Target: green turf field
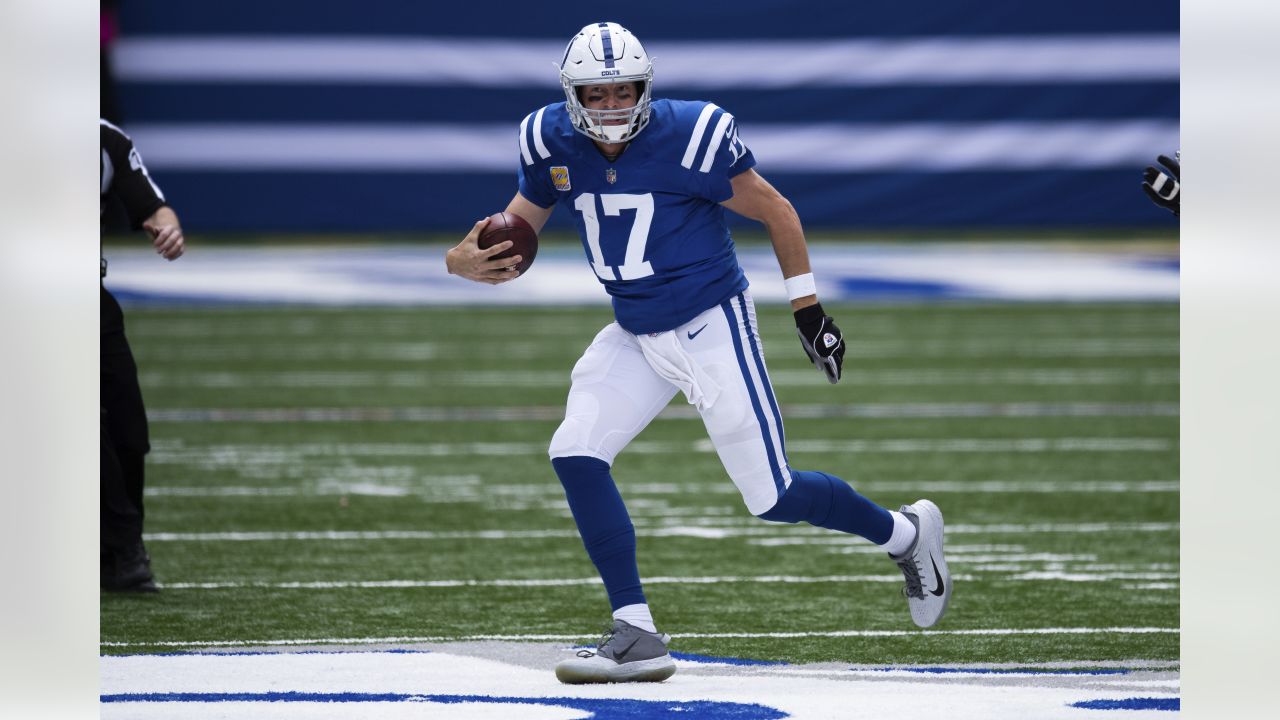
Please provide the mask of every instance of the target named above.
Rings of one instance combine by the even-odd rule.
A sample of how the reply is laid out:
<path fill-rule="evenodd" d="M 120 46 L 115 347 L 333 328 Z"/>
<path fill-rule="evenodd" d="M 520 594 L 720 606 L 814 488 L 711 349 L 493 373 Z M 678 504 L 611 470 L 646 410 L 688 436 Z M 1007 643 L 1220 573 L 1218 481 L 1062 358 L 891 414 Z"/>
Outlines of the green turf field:
<path fill-rule="evenodd" d="M 1129 659 L 1178 660 L 1177 632 L 1105 632 L 1110 628 L 1175 628 L 1179 625 L 1178 520 L 1178 313 L 1176 304 L 930 304 L 829 307 L 850 340 L 845 381 L 833 388 L 804 361 L 786 308 L 762 306 L 760 321 L 794 467 L 837 473 L 885 507 L 931 497 L 946 513 L 948 558 L 957 590 L 939 631 L 1078 628 L 1070 634 L 891 634 L 881 637 L 761 637 L 765 633 L 912 631 L 896 568 L 866 541 L 812 528 L 765 523 L 749 516 L 681 396 L 618 460 L 614 472 L 639 534 L 640 567 L 659 626 L 676 636 L 673 651 L 764 659 L 869 663 L 1090 662 Z M 133 307 L 125 315 L 152 421 L 147 504 L 148 548 L 163 591 L 157 596 L 101 596 L 101 636 L 104 653 L 168 651 L 204 643 L 489 636 L 597 635 L 608 619 L 608 604 L 574 529 L 544 448 L 558 422 L 572 364 L 609 316 L 608 308 L 370 309 Z"/>

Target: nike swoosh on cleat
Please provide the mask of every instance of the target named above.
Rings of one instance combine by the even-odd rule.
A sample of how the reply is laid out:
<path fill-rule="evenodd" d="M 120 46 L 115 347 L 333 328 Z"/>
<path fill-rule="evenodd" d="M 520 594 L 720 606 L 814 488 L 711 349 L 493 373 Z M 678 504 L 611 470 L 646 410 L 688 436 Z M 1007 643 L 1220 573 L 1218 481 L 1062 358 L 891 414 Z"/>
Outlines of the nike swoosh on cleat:
<path fill-rule="evenodd" d="M 699 334 L 706 329 L 707 325 L 708 324 L 704 324 L 703 326 L 696 331 L 690 332 L 687 333 L 688 339 L 692 340 Z"/>
<path fill-rule="evenodd" d="M 622 664 L 626 662 L 625 658 L 638 641 L 638 637 L 630 639 L 632 640 L 625 646 L 613 651 L 613 655 L 612 659 L 618 664 Z"/>
<path fill-rule="evenodd" d="M 940 597 L 945 593 L 945 585 L 942 579 L 935 560 L 931 557 L 930 557 L 936 579 L 937 577 L 938 583 L 936 589 L 930 591 L 933 596 Z"/>

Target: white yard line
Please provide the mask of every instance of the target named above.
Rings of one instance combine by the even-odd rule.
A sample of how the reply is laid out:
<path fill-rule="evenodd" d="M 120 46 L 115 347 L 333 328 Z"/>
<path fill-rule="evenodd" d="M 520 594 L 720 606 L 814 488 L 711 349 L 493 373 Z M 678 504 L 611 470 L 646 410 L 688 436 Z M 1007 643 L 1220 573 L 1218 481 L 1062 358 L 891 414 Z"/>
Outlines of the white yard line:
<path fill-rule="evenodd" d="M 509 406 L 505 407 L 365 407 L 343 408 L 179 408 L 150 410 L 147 418 L 154 422 L 189 423 L 231 422 L 278 423 L 373 422 L 480 422 L 507 421 L 560 421 L 565 414 L 562 406 Z M 1007 417 L 1030 418 L 1087 417 L 1179 417 L 1178 403 L 1046 403 L 1024 402 L 996 403 L 967 402 L 959 403 L 783 404 L 782 413 L 790 419 L 857 418 L 862 419 L 933 418 L 988 418 Z M 689 406 L 673 404 L 663 410 L 660 416 L 665 419 L 697 420 L 701 417 Z"/>
<path fill-rule="evenodd" d="M 492 387 L 568 387 L 570 378 L 567 367 L 561 370 L 376 371 L 347 371 L 343 370 L 274 372 L 221 370 L 209 371 L 146 370 L 140 376 L 145 387 L 161 387 L 242 389 L 249 388 L 327 388 L 340 387 L 429 388 L 445 386 Z M 1080 369 L 1062 368 L 989 370 L 925 369 L 914 370 L 850 370 L 841 377 L 842 384 L 876 386 L 969 386 L 976 385 L 1061 386 L 1176 385 L 1179 381 L 1179 369 L 1135 369 L 1113 368 Z M 823 386 L 824 378 L 810 370 L 780 369 L 769 373 L 774 386 Z M 368 359 L 419 359 L 373 356 Z M 316 360 L 343 359 L 319 355 Z M 217 356 L 219 346 L 212 346 L 211 355 Z M 246 351 L 244 360 L 255 357 Z"/>
<path fill-rule="evenodd" d="M 351 581 L 271 582 L 224 582 L 164 583 L 161 587 L 166 590 L 213 590 L 254 588 L 319 590 L 340 589 L 402 589 L 480 587 L 556 587 L 597 586 L 603 584 L 599 577 L 576 578 L 476 580 L 472 579 Z M 735 576 L 679 577 L 661 576 L 644 578 L 645 585 L 709 585 L 726 583 L 797 584 L 859 583 L 864 582 L 902 583 L 902 575 L 869 575 L 801 576 L 775 575 L 771 576 Z M 972 579 L 961 575 L 955 575 L 958 580 Z"/>
<path fill-rule="evenodd" d="M 581 578 L 521 579 L 496 579 L 486 580 L 464 579 L 430 580 L 402 579 L 367 581 L 226 582 L 185 582 L 163 583 L 164 590 L 224 590 L 247 589 L 322 590 L 347 589 L 416 589 L 478 587 L 515 587 L 519 588 L 597 586 L 603 582 L 597 577 Z M 872 575 L 797 576 L 793 575 L 676 577 L 666 576 L 647 577 L 643 578 L 645 585 L 785 584 L 882 583 L 902 583 L 902 576 L 895 574 Z M 1000 574 L 999 581 L 1011 582 L 1063 581 L 1068 582 L 1110 582 L 1118 580 L 1178 581 L 1178 572 L 1103 572 L 1097 573 L 1050 571 L 1030 571 L 1012 574 Z M 956 573 L 953 578 L 960 581 L 973 581 L 975 576 Z"/>
<path fill-rule="evenodd" d="M 1001 628 L 954 630 L 863 630 L 751 633 L 674 633 L 673 638 L 722 639 L 885 637 L 956 636 L 1034 636 L 1057 635 L 1119 635 L 1180 634 L 1180 628 L 1140 627 L 1119 627 L 1085 628 Z M 491 635 L 443 636 L 405 636 L 350 638 L 320 638 L 267 640 L 100 642 L 100 647 L 169 647 L 188 648 L 211 647 L 260 647 L 385 644 L 498 641 L 540 642 L 576 642 L 586 638 L 586 634 L 497 634 Z"/>
<path fill-rule="evenodd" d="M 480 475 L 434 476 L 413 476 L 413 483 L 380 483 L 375 481 L 348 483 L 322 481 L 307 485 L 235 486 L 149 486 L 143 493 L 149 497 L 309 497 L 350 495 L 439 497 L 458 502 L 488 502 L 494 497 L 518 496 L 560 498 L 563 492 L 559 485 L 501 485 L 493 487 L 479 483 Z M 879 492 L 906 491 L 925 493 L 1032 494 L 1081 493 L 1090 494 L 1103 493 L 1148 494 L 1175 493 L 1179 491 L 1179 481 L 1053 481 L 1019 480 L 1015 481 L 940 481 L 863 483 Z M 712 488 L 701 485 L 673 485 L 657 490 L 628 485 L 623 490 L 628 496 L 647 495 L 686 496 L 695 493 L 715 492 L 722 495 L 737 492 L 726 482 L 723 488 Z"/>
<path fill-rule="evenodd" d="M 579 538 L 575 529 L 439 531 L 421 530 L 379 531 L 256 531 L 196 532 L 157 532 L 145 534 L 146 542 L 231 542 L 427 540 L 519 540 L 553 538 Z M 1074 534 L 1175 532 L 1180 528 L 1178 523 L 1045 523 L 1037 524 L 947 525 L 948 534 L 1032 534 L 1053 533 Z M 637 529 L 637 535 L 644 537 L 689 537 L 711 539 L 742 537 L 771 537 L 803 544 L 811 543 L 813 535 L 830 533 L 813 528 L 761 524 L 756 527 L 719 527 L 675 526 Z M 811 537 L 795 537 L 804 533 Z"/>
<path fill-rule="evenodd" d="M 365 456 L 382 458 L 411 457 L 494 456 L 546 455 L 546 442 L 466 442 L 461 443 L 309 443 L 281 445 L 220 445 L 201 447 L 155 444 L 149 461 L 158 464 L 192 464 L 212 466 L 293 465 L 308 457 L 324 458 Z M 1019 438 L 873 439 L 800 439 L 789 441 L 788 446 L 795 453 L 1015 453 L 1166 452 L 1177 447 L 1176 439 L 1161 437 L 1084 437 L 1038 438 Z M 690 442 L 633 442 L 626 449 L 627 453 L 667 455 L 684 452 L 714 453 L 715 449 L 708 439 Z"/>

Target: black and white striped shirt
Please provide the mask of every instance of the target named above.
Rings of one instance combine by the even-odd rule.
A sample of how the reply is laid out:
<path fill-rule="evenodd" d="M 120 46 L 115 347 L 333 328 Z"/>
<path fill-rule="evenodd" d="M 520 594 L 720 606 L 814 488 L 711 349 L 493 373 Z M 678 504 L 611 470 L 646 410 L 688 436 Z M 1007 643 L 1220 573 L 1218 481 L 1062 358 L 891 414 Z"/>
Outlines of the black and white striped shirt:
<path fill-rule="evenodd" d="M 114 195 L 121 200 L 131 225 L 135 230 L 140 229 L 143 222 L 160 208 L 167 204 L 161 190 L 151 178 L 138 151 L 127 134 L 117 127 L 104 119 L 100 119 L 101 135 L 101 171 L 100 216 L 105 211 L 108 195 Z"/>

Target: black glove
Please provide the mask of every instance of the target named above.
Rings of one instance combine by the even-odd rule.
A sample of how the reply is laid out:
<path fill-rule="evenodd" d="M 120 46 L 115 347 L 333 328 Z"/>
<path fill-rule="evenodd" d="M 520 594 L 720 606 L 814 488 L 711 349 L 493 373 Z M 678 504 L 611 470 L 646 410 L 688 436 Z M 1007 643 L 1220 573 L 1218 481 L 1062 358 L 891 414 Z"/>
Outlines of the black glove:
<path fill-rule="evenodd" d="M 1158 162 L 1168 169 L 1172 176 L 1155 167 L 1150 166 L 1146 168 L 1144 175 L 1143 190 L 1156 204 L 1169 210 L 1176 215 L 1180 215 L 1180 150 L 1176 155 L 1178 159 L 1172 159 L 1163 155 L 1158 156 Z"/>
<path fill-rule="evenodd" d="M 794 311 L 798 334 L 808 358 L 825 374 L 830 383 L 835 384 L 840 379 L 845 348 L 841 331 L 835 324 L 833 318 L 825 314 L 820 303 Z"/>

